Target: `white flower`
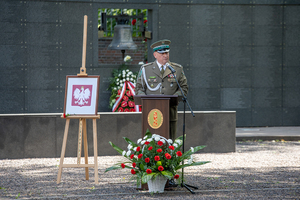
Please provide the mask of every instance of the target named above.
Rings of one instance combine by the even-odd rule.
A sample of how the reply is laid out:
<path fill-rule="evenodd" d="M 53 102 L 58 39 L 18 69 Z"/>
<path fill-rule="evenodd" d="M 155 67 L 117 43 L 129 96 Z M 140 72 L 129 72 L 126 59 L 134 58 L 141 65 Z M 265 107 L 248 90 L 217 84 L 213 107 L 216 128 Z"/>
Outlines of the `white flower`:
<path fill-rule="evenodd" d="M 179 146 L 177 145 L 179 144 L 175 143 L 172 145 L 176 148 Z"/>
<path fill-rule="evenodd" d="M 122 74 L 122 76 L 124 79 L 126 75 L 124 74 Z"/>
<path fill-rule="evenodd" d="M 125 79 L 128 81 L 131 79 L 127 78 Z"/>
<path fill-rule="evenodd" d="M 122 70 L 122 74 L 126 74 L 126 71 L 124 70 Z"/>
<path fill-rule="evenodd" d="M 144 140 L 140 143 L 143 145 L 144 145 L 146 141 Z"/>
<path fill-rule="evenodd" d="M 146 137 L 145 135 L 143 139 L 147 139 L 147 135 Z"/>
<path fill-rule="evenodd" d="M 159 141 L 160 139 L 159 135 L 158 137 L 157 135 L 154 139 L 155 141 Z"/>
<path fill-rule="evenodd" d="M 137 147 L 134 147 L 133 150 L 136 151 L 137 149 Z"/>
<path fill-rule="evenodd" d="M 123 81 L 124 82 L 127 80 L 124 78 Z"/>
<path fill-rule="evenodd" d="M 153 133 L 152 138 L 154 138 L 159 135 L 156 134 L 154 134 Z"/>
<path fill-rule="evenodd" d="M 127 69 L 126 72 L 129 72 L 129 69 Z M 129 58 L 131 58 L 130 55 Z"/>
<path fill-rule="evenodd" d="M 127 148 L 128 148 L 128 150 L 132 149 L 132 147 L 133 147 L 130 143 Z"/>
<path fill-rule="evenodd" d="M 133 78 L 130 78 L 130 81 L 133 81 Z"/>
<path fill-rule="evenodd" d="M 122 154 L 124 157 L 126 153 L 126 151 L 123 151 Z"/>
<path fill-rule="evenodd" d="M 176 138 L 175 142 L 180 145 L 182 144 L 182 141 L 177 139 Z"/>
<path fill-rule="evenodd" d="M 141 138 L 137 140 L 137 144 L 138 144 L 143 140 Z"/>
<path fill-rule="evenodd" d="M 149 142 L 153 141 L 152 140 L 152 138 L 146 140 Z"/>
<path fill-rule="evenodd" d="M 120 85 L 122 88 L 123 84 L 123 83 L 121 83 Z"/>
<path fill-rule="evenodd" d="M 128 75 L 131 75 L 132 74 L 131 70 L 129 73 L 128 71 Z"/>
<path fill-rule="evenodd" d="M 137 64 L 142 65 L 145 63 L 142 61 L 141 61 Z"/>
<path fill-rule="evenodd" d="M 163 139 L 159 140 L 164 143 L 162 144 L 165 144 L 165 140 Z"/>
<path fill-rule="evenodd" d="M 119 74 L 118 77 L 121 77 L 121 74 Z"/>
<path fill-rule="evenodd" d="M 167 140 L 169 144 L 172 144 L 173 143 L 172 139 L 169 139 Z"/>
<path fill-rule="evenodd" d="M 130 150 L 125 154 L 128 156 L 130 156 L 131 152 Z"/>
<path fill-rule="evenodd" d="M 119 82 L 115 83 L 118 85 L 119 85 Z"/>
<path fill-rule="evenodd" d="M 117 78 L 116 80 L 118 83 L 119 79 L 119 78 Z"/>
<path fill-rule="evenodd" d="M 191 154 L 189 161 L 188 159 L 188 164 L 192 164 L 193 160 L 193 156 Z"/>
<path fill-rule="evenodd" d="M 191 152 L 194 152 L 194 148 L 192 146 L 191 148 Z"/>

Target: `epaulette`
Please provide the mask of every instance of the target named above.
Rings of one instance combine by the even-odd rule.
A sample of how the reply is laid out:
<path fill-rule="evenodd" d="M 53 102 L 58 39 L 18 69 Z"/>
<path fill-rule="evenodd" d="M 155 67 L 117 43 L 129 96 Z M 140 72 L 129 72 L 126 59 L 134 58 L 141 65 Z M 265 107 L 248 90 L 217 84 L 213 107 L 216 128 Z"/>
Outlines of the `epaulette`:
<path fill-rule="evenodd" d="M 153 64 L 153 62 L 148 63 L 141 66 L 144 67 L 145 67 L 149 65 Z"/>
<path fill-rule="evenodd" d="M 180 68 L 183 68 L 180 64 L 172 62 L 171 61 L 171 65 L 173 65 Z"/>

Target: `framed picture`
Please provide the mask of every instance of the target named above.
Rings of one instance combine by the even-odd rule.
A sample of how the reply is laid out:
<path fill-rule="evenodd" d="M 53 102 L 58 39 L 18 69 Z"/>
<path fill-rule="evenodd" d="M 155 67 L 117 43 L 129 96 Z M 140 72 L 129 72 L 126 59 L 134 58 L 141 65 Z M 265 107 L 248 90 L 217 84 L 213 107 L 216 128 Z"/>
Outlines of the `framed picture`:
<path fill-rule="evenodd" d="M 98 105 L 99 86 L 100 76 L 67 76 L 66 79 L 66 84 L 64 108 L 64 113 L 67 115 L 97 115 Z"/>

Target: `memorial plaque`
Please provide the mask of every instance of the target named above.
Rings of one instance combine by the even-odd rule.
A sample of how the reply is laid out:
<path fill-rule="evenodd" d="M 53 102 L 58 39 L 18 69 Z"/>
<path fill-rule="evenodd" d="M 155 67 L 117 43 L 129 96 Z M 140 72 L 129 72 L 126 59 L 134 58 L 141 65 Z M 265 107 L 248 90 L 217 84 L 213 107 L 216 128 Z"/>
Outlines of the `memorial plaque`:
<path fill-rule="evenodd" d="M 55 90 L 59 89 L 59 74 L 60 74 L 58 69 L 54 67 L 48 68 L 35 68 L 32 67 L 28 68 L 26 85 L 29 90 L 37 89 L 40 90 Z"/>
<path fill-rule="evenodd" d="M 169 5 L 164 5 L 162 4 L 159 9 L 158 14 L 159 12 L 159 16 L 164 16 L 159 18 L 159 26 L 163 27 L 172 25 L 177 27 L 177 31 L 178 33 L 182 31 L 179 28 L 178 30 L 178 26 L 182 26 L 180 27 L 183 28 L 187 26 L 191 26 L 189 25 L 190 19 L 186 16 L 190 16 L 190 8 L 185 5 L 173 5 L 167 4 Z"/>
<path fill-rule="evenodd" d="M 266 126 L 264 125 L 273 126 L 281 126 L 282 124 L 282 109 L 280 108 L 259 108 L 257 109 L 253 109 L 252 115 L 253 125 L 258 126 Z"/>
<path fill-rule="evenodd" d="M 260 47 L 255 47 L 253 51 L 254 55 L 253 63 L 255 67 L 260 68 L 270 68 L 277 69 L 281 68 L 282 62 L 282 48 L 277 46 L 268 46 L 270 47 L 262 46 L 258 46 Z"/>
<path fill-rule="evenodd" d="M 165 25 L 160 27 L 159 30 L 159 34 L 160 38 L 166 38 L 170 40 L 171 40 L 170 48 L 171 48 L 173 52 L 172 46 L 173 47 L 179 45 L 184 47 L 181 50 L 181 52 L 185 51 L 189 49 L 191 44 L 190 43 L 189 38 L 186 36 L 190 35 L 190 29 L 186 27 L 182 27 L 179 29 L 178 30 L 178 26 L 172 25 Z"/>
<path fill-rule="evenodd" d="M 287 68 L 283 68 L 283 87 L 294 87 L 299 88 L 300 86 L 300 67 L 285 67 Z"/>
<path fill-rule="evenodd" d="M 54 23 L 58 23 L 59 15 L 59 3 L 55 2 L 36 2 L 28 1 L 27 5 L 26 20 L 28 22 L 39 22 Z"/>
<path fill-rule="evenodd" d="M 222 11 L 221 9 L 221 5 L 192 5 L 190 9 L 190 15 L 191 23 L 194 29 L 194 26 L 209 25 L 213 25 L 220 26 L 221 24 L 221 15 Z"/>
<path fill-rule="evenodd" d="M 229 27 L 228 25 L 223 27 L 223 42 L 224 46 L 250 46 L 251 42 L 251 36 L 252 32 L 251 30 L 251 26 L 247 25 L 243 26 L 243 25 L 234 26 L 230 25 Z"/>
<path fill-rule="evenodd" d="M 300 46 L 287 46 L 283 51 L 284 59 L 283 64 L 284 62 L 285 66 L 292 67 L 299 67 L 300 65 Z"/>
<path fill-rule="evenodd" d="M 300 31 L 300 25 L 296 26 L 288 26 L 283 30 L 285 31 L 284 34 L 285 38 L 284 36 L 284 41 L 286 46 L 298 46 L 299 48 L 300 44 L 300 37 L 299 39 Z"/>
<path fill-rule="evenodd" d="M 271 6 L 259 5 L 255 5 L 252 12 L 253 12 L 253 19 L 255 27 L 262 25 L 263 26 L 267 26 L 280 25 L 282 24 L 283 14 L 283 10 L 282 6 Z"/>
<path fill-rule="evenodd" d="M 0 68 L 14 67 L 17 66 L 25 66 L 25 65 L 27 61 L 27 48 L 26 50 L 25 46 L 15 45 L 0 45 L 0 53 L 1 51 L 0 57 L 1 65 L 0 63 Z"/>
<path fill-rule="evenodd" d="M 221 48 L 219 47 L 193 47 L 192 51 L 190 52 L 191 56 L 191 60 L 190 60 L 192 68 L 193 67 L 220 67 L 221 65 Z"/>
<path fill-rule="evenodd" d="M 26 95 L 26 104 L 27 112 L 32 113 L 57 113 L 59 110 L 59 90 L 27 90 Z"/>
<path fill-rule="evenodd" d="M 40 46 L 51 45 L 59 45 L 59 29 L 56 24 L 52 23 L 27 23 L 27 25 L 25 29 L 24 30 L 26 41 L 28 45 L 36 45 Z"/>
<path fill-rule="evenodd" d="M 20 45 L 24 44 L 24 38 L 23 29 L 24 27 L 19 23 L 5 22 L 1 22 L 0 25 L 0 35 L 1 33 L 0 41 L 0 45 Z"/>
<path fill-rule="evenodd" d="M 2 106 L 0 106 L 0 113 L 3 114 L 17 113 L 21 113 L 25 112 L 24 105 L 25 107 L 25 91 L 21 89 L 0 89 L 0 94 L 1 92 L 0 98 L 0 102 L 2 102 Z"/>
<path fill-rule="evenodd" d="M 222 101 L 221 105 L 221 109 L 240 109 L 245 108 L 243 109 L 251 108 L 251 89 L 249 88 L 225 88 L 221 89 L 221 97 Z"/>
<path fill-rule="evenodd" d="M 83 21 L 84 15 L 91 14 L 89 15 L 88 16 L 88 21 L 92 20 L 92 18 L 90 15 L 96 10 L 93 10 L 93 7 L 91 2 L 85 3 L 75 2 L 77 3 L 71 2 L 62 2 L 60 3 L 59 4 L 59 20 L 61 20 L 63 24 L 64 23 L 80 23 L 82 28 L 83 26 Z"/>
<path fill-rule="evenodd" d="M 257 109 L 260 108 L 281 108 L 282 106 L 282 89 L 280 88 L 254 88 L 252 91 L 252 104 L 253 108 Z"/>
<path fill-rule="evenodd" d="M 222 49 L 222 54 L 223 66 L 226 67 L 237 67 L 235 66 L 244 67 L 251 66 L 251 58 L 252 54 L 251 51 L 251 47 L 245 46 L 231 47 L 233 46 L 224 46 Z"/>
<path fill-rule="evenodd" d="M 225 5 L 223 9 L 223 15 L 224 25 L 232 25 L 236 26 L 250 24 L 252 17 L 251 12 L 252 14 L 252 10 L 249 5 Z"/>
<path fill-rule="evenodd" d="M 251 86 L 252 72 L 252 68 L 250 67 L 223 67 L 221 70 L 222 75 L 221 76 L 222 78 L 221 83 L 221 87 L 226 88 L 250 88 Z"/>
<path fill-rule="evenodd" d="M 259 27 L 257 24 L 253 30 L 253 44 L 256 48 L 257 45 L 258 47 L 265 46 L 274 46 L 278 47 L 282 45 L 283 45 L 282 39 L 283 40 L 282 30 L 282 26 L 270 26 L 260 25 Z"/>
<path fill-rule="evenodd" d="M 0 1 L 0 18 L 2 22 L 21 22 L 22 24 L 21 18 L 23 21 L 26 9 L 26 8 L 24 5 L 23 1 Z"/>
<path fill-rule="evenodd" d="M 28 53 L 28 65 L 34 67 L 45 67 L 54 66 L 59 60 L 59 52 L 56 45 L 39 46 L 35 45 L 28 45 L 28 49 L 27 47 Z"/>
<path fill-rule="evenodd" d="M 294 107 L 295 108 L 300 107 L 300 88 L 296 88 L 296 87 L 294 88 L 284 88 L 283 91 L 283 107 L 286 108 L 290 108 Z"/>
<path fill-rule="evenodd" d="M 283 114 L 282 118 L 283 120 L 283 124 L 281 125 L 286 126 L 299 126 L 300 110 L 300 108 L 283 108 Z"/>
<path fill-rule="evenodd" d="M 253 68 L 253 87 L 276 87 L 281 87 L 282 85 L 282 71 L 280 67 L 274 68 L 270 68 L 256 67 L 258 68 Z"/>
<path fill-rule="evenodd" d="M 193 47 L 206 46 L 204 47 L 213 46 L 218 47 L 222 44 L 221 39 L 222 30 L 220 26 L 193 26 L 193 28 L 191 30 L 191 41 L 192 41 L 190 46 Z"/>
<path fill-rule="evenodd" d="M 286 25 L 300 25 L 300 6 L 285 6 L 284 9 L 284 21 Z"/>
<path fill-rule="evenodd" d="M 192 97 L 192 100 L 191 105 L 193 105 L 192 109 L 201 110 L 206 108 L 215 109 L 221 109 L 221 96 L 220 89 L 202 88 L 191 88 L 192 91 L 189 93 L 189 97 Z"/>
<path fill-rule="evenodd" d="M 1 82 L 0 87 L 1 90 L 20 90 L 25 88 L 25 76 L 26 72 L 23 68 L 23 71 L 20 67 L 19 70 L 16 66 L 16 68 L 9 68 L 5 70 L 1 70 L 0 77 Z"/>
<path fill-rule="evenodd" d="M 189 86 L 191 86 L 194 88 L 220 88 L 221 86 L 221 71 L 219 67 L 200 67 L 202 68 L 194 67 L 196 68 L 191 68 L 190 78 L 189 76 L 188 79 Z"/>

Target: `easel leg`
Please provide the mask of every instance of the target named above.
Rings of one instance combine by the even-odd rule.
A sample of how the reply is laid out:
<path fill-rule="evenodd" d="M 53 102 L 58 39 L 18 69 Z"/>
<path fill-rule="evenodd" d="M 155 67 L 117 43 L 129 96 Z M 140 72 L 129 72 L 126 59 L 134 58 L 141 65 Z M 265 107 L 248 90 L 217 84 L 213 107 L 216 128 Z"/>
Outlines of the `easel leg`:
<path fill-rule="evenodd" d="M 93 134 L 94 150 L 94 162 L 95 168 L 94 166 L 95 179 L 95 183 L 98 184 L 98 163 L 97 159 L 98 155 L 97 150 L 98 149 L 97 146 L 97 128 L 96 119 L 93 119 Z"/>
<path fill-rule="evenodd" d="M 61 156 L 60 161 L 59 170 L 57 178 L 57 184 L 59 184 L 61 180 L 61 177 L 63 165 L 64 157 L 65 155 L 66 145 L 68 134 L 70 119 L 66 119 L 66 122 L 64 135 L 62 147 L 61 152 Z"/>
<path fill-rule="evenodd" d="M 88 164 L 88 147 L 87 134 L 86 119 L 83 119 L 83 129 L 84 145 L 84 152 L 85 160 L 85 164 Z M 89 180 L 89 172 L 88 167 L 85 168 L 86 180 Z"/>

